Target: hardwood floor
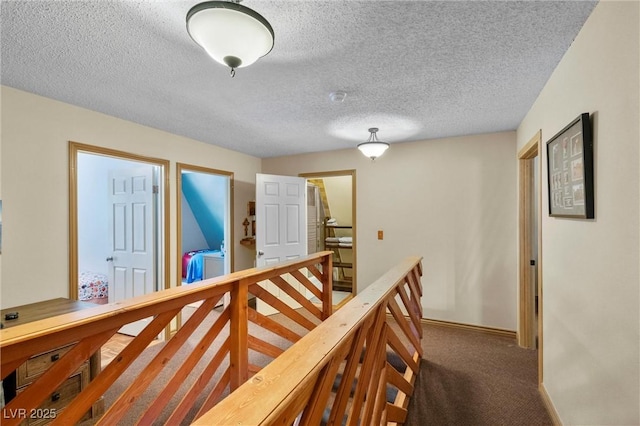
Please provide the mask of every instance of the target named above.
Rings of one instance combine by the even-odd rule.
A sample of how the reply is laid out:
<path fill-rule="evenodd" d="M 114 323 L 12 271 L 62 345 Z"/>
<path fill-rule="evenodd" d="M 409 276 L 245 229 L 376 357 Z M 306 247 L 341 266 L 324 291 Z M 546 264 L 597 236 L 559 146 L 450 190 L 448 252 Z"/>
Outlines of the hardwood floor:
<path fill-rule="evenodd" d="M 133 337 L 119 333 L 116 333 L 101 349 L 101 368 L 103 368 L 111 362 L 122 350 L 125 347 L 133 340 Z"/>
<path fill-rule="evenodd" d="M 343 306 L 350 300 L 355 296 L 350 292 L 339 291 L 333 290 L 333 311 L 335 312 Z M 314 305 L 320 309 L 322 309 L 322 302 L 316 297 L 310 299 Z"/>
<path fill-rule="evenodd" d="M 102 346 L 101 351 L 101 367 L 102 369 L 112 361 L 135 337 L 127 335 L 120 333 L 116 333 L 106 344 Z M 159 343 L 159 340 L 154 340 L 149 346 Z"/>

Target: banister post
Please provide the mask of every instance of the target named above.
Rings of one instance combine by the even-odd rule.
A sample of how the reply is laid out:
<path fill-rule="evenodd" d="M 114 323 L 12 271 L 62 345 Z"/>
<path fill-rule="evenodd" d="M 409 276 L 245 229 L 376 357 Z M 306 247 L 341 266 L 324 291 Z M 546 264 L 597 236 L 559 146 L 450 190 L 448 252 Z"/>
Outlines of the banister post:
<path fill-rule="evenodd" d="M 230 390 L 233 391 L 248 380 L 248 289 L 249 281 L 246 279 L 240 279 L 233 287 L 231 292 L 230 313 Z"/>
<path fill-rule="evenodd" d="M 322 320 L 325 320 L 331 316 L 333 311 L 332 296 L 333 283 L 332 278 L 333 277 L 332 254 L 328 254 L 323 257 L 322 264 Z"/>

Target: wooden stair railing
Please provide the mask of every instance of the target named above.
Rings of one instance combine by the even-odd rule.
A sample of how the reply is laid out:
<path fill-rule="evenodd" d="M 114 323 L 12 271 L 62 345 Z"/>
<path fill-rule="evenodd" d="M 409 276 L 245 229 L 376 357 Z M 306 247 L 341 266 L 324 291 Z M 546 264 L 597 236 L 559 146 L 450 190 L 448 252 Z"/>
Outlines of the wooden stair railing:
<path fill-rule="evenodd" d="M 185 357 L 156 394 L 144 400 L 150 401 L 141 411 L 137 424 L 148 424 L 161 418 L 167 424 L 177 424 L 185 421 L 193 409 L 199 410 L 194 419 L 211 409 L 225 393 L 234 391 L 263 367 L 251 360 L 251 351 L 274 358 L 283 353 L 283 348 L 264 341 L 251 333 L 252 327 L 262 327 L 290 344 L 302 340 L 302 336 L 332 314 L 332 252 L 320 252 L 303 258 L 269 267 L 246 270 L 188 285 L 165 290 L 113 304 L 103 305 L 0 330 L 1 375 L 3 379 L 32 356 L 72 343 L 72 348 L 3 408 L 2 425 L 18 425 L 25 419 L 21 414 L 37 409 L 44 400 L 97 351 L 124 325 L 146 318 L 152 318 L 148 325 L 62 410 L 56 414 L 53 425 L 75 424 L 96 403 L 124 372 L 135 376 L 132 382 L 98 420 L 98 424 L 116 424 L 137 404 L 153 382 L 181 349 Z M 182 311 L 184 307 L 195 302 L 202 302 L 171 338 L 163 342 L 157 353 L 146 365 L 136 366 L 135 373 L 127 370 L 149 345 Z M 168 415 L 163 412 L 169 401 L 176 397 L 175 392 L 185 381 L 216 339 L 223 342 L 216 346 L 217 350 Z M 249 292 L 275 308 L 286 321 L 279 322 L 256 311 L 248 306 Z M 261 287 L 267 281 L 288 295 L 297 305 L 283 303 Z M 211 318 L 212 310 L 227 292 L 231 295 L 230 302 L 215 319 Z M 200 406 L 194 406 L 209 384 L 213 386 Z M 322 302 L 321 309 L 306 300 L 311 294 Z M 200 330 L 201 337 L 195 337 L 195 330 Z M 198 341 L 189 347 L 189 339 Z"/>
<path fill-rule="evenodd" d="M 422 335 L 420 321 L 422 314 L 421 258 L 411 257 L 393 268 L 349 302 L 210 410 L 197 418 L 195 425 L 299 425 L 339 424 L 356 425 L 401 424 L 406 420 L 407 408 L 422 355 L 420 342 Z"/>

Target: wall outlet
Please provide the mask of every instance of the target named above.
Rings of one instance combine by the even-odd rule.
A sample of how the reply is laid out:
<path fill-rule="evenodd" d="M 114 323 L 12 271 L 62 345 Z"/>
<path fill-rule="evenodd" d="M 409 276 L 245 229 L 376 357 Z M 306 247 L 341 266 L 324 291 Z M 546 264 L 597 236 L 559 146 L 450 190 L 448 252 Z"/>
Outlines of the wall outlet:
<path fill-rule="evenodd" d="M 378 230 L 377 237 L 378 235 L 378 240 L 383 240 L 384 236 L 383 234 L 383 230 Z"/>

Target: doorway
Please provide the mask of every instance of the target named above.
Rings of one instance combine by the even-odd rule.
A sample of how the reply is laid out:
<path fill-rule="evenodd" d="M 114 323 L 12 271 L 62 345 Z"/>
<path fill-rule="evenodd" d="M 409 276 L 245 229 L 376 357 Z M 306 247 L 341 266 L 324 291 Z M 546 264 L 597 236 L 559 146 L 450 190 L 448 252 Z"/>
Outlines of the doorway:
<path fill-rule="evenodd" d="M 308 186 L 315 188 L 309 192 L 318 194 L 318 206 L 315 210 L 319 212 L 316 223 L 308 223 L 310 231 L 315 230 L 315 241 L 310 241 L 309 247 L 315 246 L 317 251 L 328 250 L 334 253 L 333 260 L 334 304 L 340 306 L 357 293 L 356 195 L 356 170 L 343 170 L 337 171 L 308 173 L 300 174 L 300 176 L 306 178 Z"/>
<path fill-rule="evenodd" d="M 357 290 L 356 247 L 355 170 L 306 173 L 298 177 L 260 174 L 256 175 L 256 266 L 262 266 L 292 259 L 315 252 L 329 250 L 334 252 L 334 269 L 332 273 L 334 279 L 333 298 L 334 309 L 338 309 L 354 296 Z M 267 282 L 264 287 L 278 298 L 291 302 L 290 306 L 297 307 L 296 303 Z M 257 300 L 258 311 L 268 315 L 274 310 L 264 306 Z M 312 294 L 308 291 L 307 298 L 312 298 Z M 289 283 L 296 287 L 296 281 Z"/>
<path fill-rule="evenodd" d="M 70 298 L 99 304 L 118 301 L 168 288 L 167 231 L 168 198 L 166 191 L 168 184 L 167 172 L 169 161 L 140 156 L 110 149 L 69 142 L 69 241 L 70 245 L 69 266 L 69 292 Z M 144 320 L 140 323 L 128 325 L 122 332 L 135 335 L 145 326 Z"/>
<path fill-rule="evenodd" d="M 178 232 L 177 245 L 178 273 L 177 282 L 181 285 L 187 285 L 197 281 L 231 273 L 233 269 L 234 244 L 233 231 L 233 173 L 229 172 L 181 163 L 177 163 L 177 226 Z"/>
<path fill-rule="evenodd" d="M 542 383 L 542 286 L 541 273 L 542 269 L 541 260 L 542 247 L 541 234 L 541 180 L 542 170 L 540 158 L 541 146 L 541 131 L 538 131 L 534 137 L 524 146 L 518 154 L 519 176 L 519 274 L 518 343 L 521 347 L 538 350 L 538 380 Z"/>
<path fill-rule="evenodd" d="M 256 199 L 255 203 L 256 223 L 255 241 L 256 245 L 256 264 L 258 268 L 296 259 L 307 255 L 307 226 L 306 183 L 305 179 L 299 177 L 264 174 L 258 173 L 256 177 Z M 289 294 L 281 289 L 276 283 L 267 280 L 259 283 L 263 288 L 277 298 L 294 309 L 300 308 L 299 303 Z M 295 279 L 288 274 L 283 278 L 296 291 L 304 295 L 308 299 L 314 295 Z M 277 312 L 276 308 L 258 298 L 256 298 L 256 310 L 262 315 L 271 315 Z"/>

